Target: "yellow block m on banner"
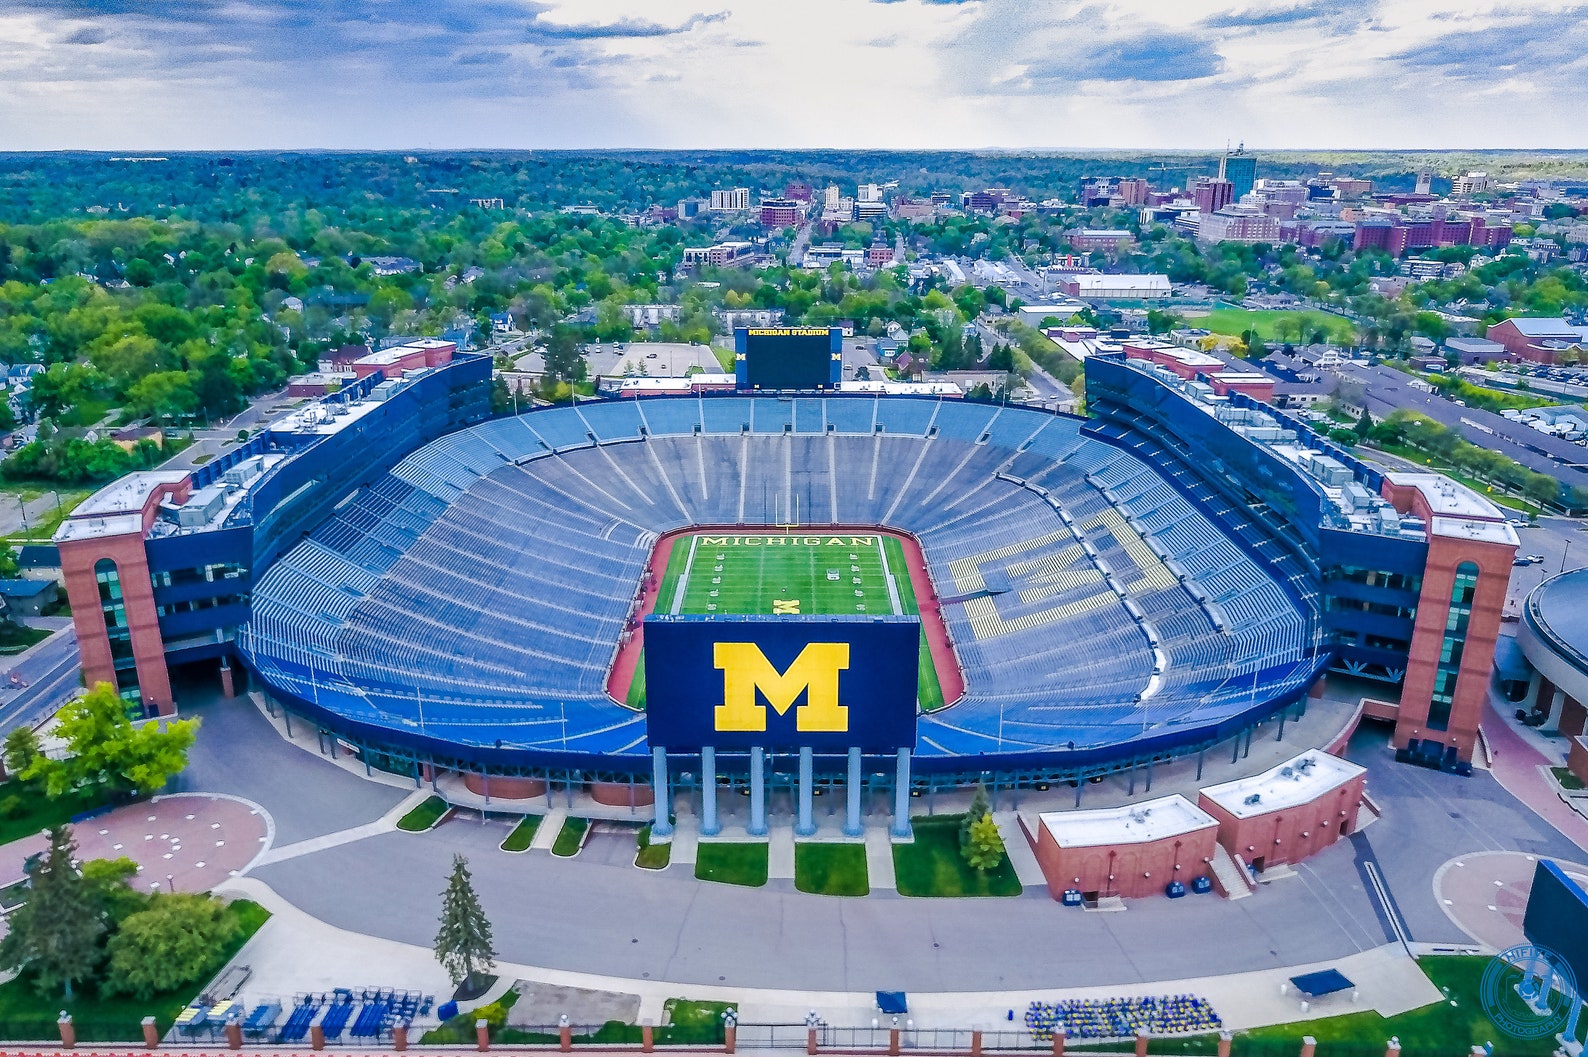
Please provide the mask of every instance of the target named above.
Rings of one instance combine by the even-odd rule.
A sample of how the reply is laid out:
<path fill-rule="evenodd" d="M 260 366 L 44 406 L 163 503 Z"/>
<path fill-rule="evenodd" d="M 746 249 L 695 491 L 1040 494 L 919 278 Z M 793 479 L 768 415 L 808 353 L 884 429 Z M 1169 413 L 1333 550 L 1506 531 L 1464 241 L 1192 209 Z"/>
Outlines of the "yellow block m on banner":
<path fill-rule="evenodd" d="M 714 643 L 714 666 L 723 672 L 724 703 L 715 708 L 714 726 L 717 731 L 761 732 L 767 729 L 766 708 L 757 701 L 758 691 L 779 715 L 785 715 L 803 691 L 808 699 L 796 712 L 796 729 L 802 732 L 840 732 L 848 730 L 848 708 L 839 703 L 839 673 L 849 668 L 851 646 L 847 643 L 808 643 L 785 671 L 779 672 L 755 643 Z"/>

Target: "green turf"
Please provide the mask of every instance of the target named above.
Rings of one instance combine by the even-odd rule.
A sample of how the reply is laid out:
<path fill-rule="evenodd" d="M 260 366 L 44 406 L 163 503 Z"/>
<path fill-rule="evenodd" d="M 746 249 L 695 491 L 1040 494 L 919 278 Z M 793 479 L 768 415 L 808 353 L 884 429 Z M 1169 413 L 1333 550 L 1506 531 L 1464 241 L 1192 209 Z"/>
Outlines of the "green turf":
<path fill-rule="evenodd" d="M 585 836 L 590 826 L 590 820 L 582 818 L 568 817 L 564 822 L 553 844 L 552 853 L 561 857 L 573 857 L 581 850 Z"/>
<path fill-rule="evenodd" d="M 531 845 L 542 821 L 542 816 L 534 815 L 526 815 L 516 826 L 500 846 L 502 850 L 512 852 L 520 852 L 527 851 Z"/>
<path fill-rule="evenodd" d="M 1264 342 L 1310 342 L 1314 331 L 1321 328 L 1327 333 L 1330 341 L 1337 344 L 1351 344 L 1356 340 L 1353 324 L 1343 317 L 1319 311 L 1254 310 L 1226 307 L 1215 309 L 1205 316 L 1193 318 L 1191 324 L 1205 327 L 1215 333 L 1238 336 L 1249 330 L 1254 330 Z M 1299 319 L 1302 325 L 1301 336 L 1297 337 L 1296 323 Z"/>
<path fill-rule="evenodd" d="M 920 707 L 925 711 L 930 712 L 944 707 L 945 699 L 928 643 L 926 633 L 923 627 L 918 668 L 919 673 L 918 696 Z M 912 580 L 908 574 L 905 551 L 901 542 L 895 537 L 885 537 L 884 542 L 891 570 L 895 577 L 904 613 L 913 614 L 919 611 Z"/>
<path fill-rule="evenodd" d="M 410 832 L 422 832 L 433 828 L 450 809 L 450 805 L 440 796 L 431 796 L 404 815 L 397 823 L 399 829 Z"/>
<path fill-rule="evenodd" d="M 864 896 L 870 892 L 865 847 L 861 844 L 843 843 L 797 843 L 795 849 L 795 886 L 798 891 L 814 894 L 841 896 Z"/>
<path fill-rule="evenodd" d="M 997 868 L 979 872 L 968 865 L 961 852 L 959 837 L 963 815 L 938 815 L 911 818 L 914 842 L 895 844 L 893 850 L 897 891 L 904 896 L 938 897 L 985 896 L 1016 896 L 1022 893 L 1022 886 L 1006 853 Z M 1005 840 L 1025 838 L 1019 834 L 1005 834 Z"/>
<path fill-rule="evenodd" d="M 877 533 L 840 534 L 796 531 L 788 533 L 696 533 L 675 538 L 656 603 L 656 612 L 695 615 L 797 613 L 801 615 L 894 614 L 894 605 L 884 570 L 884 559 L 895 584 L 901 615 L 916 615 L 918 608 L 906 566 L 903 546 L 897 539 Z M 920 649 L 918 699 L 927 712 L 944 706 L 944 697 L 923 631 Z M 643 654 L 625 700 L 629 707 L 643 709 L 645 694 Z M 838 580 L 828 580 L 828 570 L 837 571 Z M 685 585 L 681 598 L 677 587 L 681 581 Z M 768 545 L 767 539 L 788 540 Z M 756 546 L 743 543 L 754 537 Z"/>
<path fill-rule="evenodd" d="M 699 843 L 696 854 L 695 875 L 699 879 L 759 888 L 767 883 L 769 868 L 769 849 L 766 843 L 712 843 Z"/>
<path fill-rule="evenodd" d="M 476 1020 L 485 1018 L 490 1024 L 490 1040 L 497 1045 L 544 1045 L 558 1043 L 559 1035 L 553 1031 L 542 1031 L 506 1026 L 506 1017 L 520 996 L 512 990 L 495 1003 L 457 1015 L 425 1033 L 421 1041 L 428 1045 L 474 1045 L 476 1038 Z M 727 1003 L 672 998 L 665 1001 L 663 1019 L 666 1023 L 654 1029 L 653 1042 L 663 1045 L 717 1046 L 723 1042 L 723 1013 L 732 1006 Z M 643 1041 L 642 1026 L 609 1020 L 592 1032 L 583 1025 L 574 1026 L 574 1037 L 584 1044 L 636 1046 Z"/>

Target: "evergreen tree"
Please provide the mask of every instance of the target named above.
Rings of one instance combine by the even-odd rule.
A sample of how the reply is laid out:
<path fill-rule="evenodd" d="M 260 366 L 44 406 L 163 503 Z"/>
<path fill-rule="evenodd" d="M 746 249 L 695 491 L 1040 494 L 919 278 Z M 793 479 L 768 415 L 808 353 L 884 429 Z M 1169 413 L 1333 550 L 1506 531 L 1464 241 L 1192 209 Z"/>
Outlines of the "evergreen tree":
<path fill-rule="evenodd" d="M 446 889 L 442 894 L 442 907 L 439 927 L 435 942 L 436 956 L 455 984 L 473 991 L 476 975 L 490 970 L 494 964 L 494 951 L 490 925 L 473 887 L 466 857 L 454 854 L 453 869 Z"/>
<path fill-rule="evenodd" d="M 972 868 L 982 872 L 998 867 L 1005 855 L 1005 845 L 995 822 L 989 814 L 984 814 L 981 818 L 972 823 L 969 830 L 969 840 L 964 850 L 965 860 Z"/>
<path fill-rule="evenodd" d="M 968 848 L 971 840 L 971 830 L 973 825 L 981 819 L 989 814 L 991 809 L 989 798 L 984 786 L 978 783 L 974 792 L 971 804 L 961 825 L 960 842 L 962 849 Z"/>
<path fill-rule="evenodd" d="M 93 893 L 73 861 L 77 848 L 68 829 L 57 826 L 49 831 L 49 847 L 31 875 L 27 901 L 8 918 L 9 933 L 0 944 L 0 967 L 17 972 L 30 972 L 39 991 L 47 996 L 60 987 L 66 1000 L 73 998 L 73 984 L 90 978 L 102 957 L 98 943 L 106 927 Z"/>

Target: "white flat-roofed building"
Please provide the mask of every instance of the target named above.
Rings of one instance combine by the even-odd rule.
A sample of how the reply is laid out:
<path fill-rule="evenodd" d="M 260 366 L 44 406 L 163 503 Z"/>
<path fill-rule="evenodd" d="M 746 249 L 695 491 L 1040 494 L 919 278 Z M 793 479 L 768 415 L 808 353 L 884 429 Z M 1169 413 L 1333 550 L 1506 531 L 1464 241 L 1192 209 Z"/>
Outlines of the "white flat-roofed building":
<path fill-rule="evenodd" d="M 1162 892 L 1173 880 L 1187 883 L 1209 872 L 1217 838 L 1218 820 L 1178 793 L 1126 806 L 1087 810 L 1044 812 L 1022 821 L 1054 898 L 1059 899 L 1068 890 L 1080 891 L 1086 898 L 1139 897 Z"/>
<path fill-rule="evenodd" d="M 1218 840 L 1228 853 L 1260 871 L 1281 863 L 1295 863 L 1307 857 L 1355 830 L 1362 809 L 1366 769 L 1319 749 L 1310 750 L 1259 774 L 1201 789 L 1198 806 L 1219 822 Z"/>
<path fill-rule="evenodd" d="M 1151 300 L 1168 298 L 1172 293 L 1168 276 L 1163 274 L 1088 274 L 1069 275 L 1060 279 L 1060 286 L 1069 296 L 1086 300 Z"/>

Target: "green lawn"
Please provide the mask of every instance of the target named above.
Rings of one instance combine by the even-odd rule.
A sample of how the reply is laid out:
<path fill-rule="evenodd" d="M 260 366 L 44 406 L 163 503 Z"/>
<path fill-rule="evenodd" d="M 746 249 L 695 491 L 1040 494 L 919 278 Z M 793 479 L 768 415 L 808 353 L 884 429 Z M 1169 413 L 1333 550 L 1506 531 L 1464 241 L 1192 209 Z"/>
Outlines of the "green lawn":
<path fill-rule="evenodd" d="M 997 868 L 987 871 L 978 871 L 967 865 L 960 851 L 959 836 L 963 815 L 914 816 L 911 821 L 914 837 L 913 843 L 900 843 L 893 846 L 897 890 L 901 895 L 927 897 L 996 896 L 1018 896 L 1023 888 L 1006 853 Z M 1005 841 L 1026 839 L 1019 832 L 1003 834 Z"/>
<path fill-rule="evenodd" d="M 1571 791 L 1581 791 L 1585 784 L 1565 767 L 1550 767 L 1551 772 L 1564 790 Z"/>
<path fill-rule="evenodd" d="M 433 828 L 450 809 L 450 805 L 441 796 L 431 796 L 405 814 L 397 823 L 398 829 L 410 832 L 422 832 Z"/>
<path fill-rule="evenodd" d="M 767 843 L 703 843 L 697 846 L 695 875 L 698 879 L 758 888 L 766 884 L 769 870 L 769 852 Z"/>
<path fill-rule="evenodd" d="M 490 1039 L 497 1045 L 545 1045 L 559 1042 L 556 1030 L 537 1031 L 505 1026 L 507 1012 L 516 1004 L 519 994 L 510 990 L 499 1002 L 454 1017 L 425 1033 L 420 1041 L 427 1045 L 475 1045 L 477 1019 L 491 1020 Z M 658 1045 L 718 1046 L 723 1041 L 723 1013 L 731 1007 L 728 1003 L 686 1000 L 673 998 L 664 1003 L 663 1024 L 654 1028 L 653 1039 Z M 593 1032 L 578 1033 L 582 1025 L 575 1025 L 575 1037 L 585 1044 L 636 1046 L 642 1042 L 642 1026 L 609 1020 Z"/>
<path fill-rule="evenodd" d="M 45 829 L 68 823 L 73 816 L 105 805 L 111 801 L 105 790 L 97 788 L 76 791 L 52 800 L 13 779 L 0 785 L 0 845 L 36 834 Z M 2 878 L 0 882 L 7 882 L 17 878 Z"/>
<path fill-rule="evenodd" d="M 510 852 L 520 852 L 527 851 L 531 845 L 542 821 L 542 817 L 537 815 L 528 815 L 521 820 L 500 846 L 502 850 Z"/>
<path fill-rule="evenodd" d="M 590 820 L 583 818 L 567 817 L 553 844 L 552 853 L 561 857 L 573 857 L 579 852 L 590 826 Z"/>
<path fill-rule="evenodd" d="M 651 839 L 651 825 L 647 824 L 640 830 L 637 838 L 638 846 L 635 862 L 636 866 L 643 869 L 656 870 L 665 869 L 670 863 L 672 844 L 668 842 L 652 844 Z"/>
<path fill-rule="evenodd" d="M 121 995 L 101 998 L 90 988 L 79 988 L 78 996 L 65 1002 L 57 992 L 43 998 L 28 978 L 22 977 L 0 985 L 0 1037 L 16 1040 L 45 1041 L 58 1038 L 57 1018 L 61 1009 L 72 1013 L 79 1042 L 142 1042 L 141 1018 L 153 1015 L 162 1034 L 169 1029 L 177 1015 L 206 979 L 197 979 L 180 988 L 143 1000 Z M 216 955 L 212 968 L 205 973 L 206 978 L 228 962 L 271 916 L 263 907 L 248 900 L 234 900 L 227 908 L 239 925 L 238 935 Z"/>
<path fill-rule="evenodd" d="M 1252 310 L 1230 307 L 1213 309 L 1207 316 L 1195 318 L 1190 322 L 1220 334 L 1239 336 L 1249 329 L 1254 331 L 1266 343 L 1309 342 L 1315 329 L 1323 329 L 1331 342 L 1337 344 L 1352 344 L 1355 340 L 1355 329 L 1349 320 L 1333 314 L 1315 310 Z M 1296 336 L 1298 320 L 1301 325 L 1300 337 Z"/>
<path fill-rule="evenodd" d="M 50 484 L 44 491 L 55 490 L 59 503 L 52 504 L 48 510 L 36 520 L 29 519 L 27 531 L 13 533 L 3 537 L 4 541 L 16 544 L 29 541 L 48 543 L 65 518 L 93 492 L 88 489 L 73 489 L 57 490 Z M 21 489 L 24 494 L 37 488 L 35 483 Z"/>
<path fill-rule="evenodd" d="M 19 654 L 47 638 L 53 632 L 7 621 L 0 621 L 0 654 Z"/>
<path fill-rule="evenodd" d="M 836 535 L 830 532 L 758 533 L 695 533 L 675 538 L 655 606 L 658 613 L 705 614 L 766 614 L 791 611 L 805 616 L 895 612 L 886 574 L 893 575 L 901 615 L 917 615 L 918 607 L 906 567 L 902 544 L 895 538 L 879 534 Z M 944 697 L 923 631 L 920 645 L 918 699 L 926 711 L 944 706 Z M 644 659 L 642 654 L 625 703 L 638 711 L 645 705 Z M 838 573 L 838 580 L 828 579 L 829 569 Z M 789 542 L 762 545 L 767 539 Z M 747 546 L 743 541 L 752 538 L 757 542 Z M 846 541 L 829 545 L 831 539 Z"/>
<path fill-rule="evenodd" d="M 736 370 L 736 355 L 733 349 L 712 346 L 712 351 L 722 369 L 723 373 L 734 374 Z"/>
<path fill-rule="evenodd" d="M 865 847 L 861 844 L 839 843 L 797 843 L 795 849 L 795 886 L 798 891 L 814 894 L 841 896 L 864 896 L 870 892 Z"/>

